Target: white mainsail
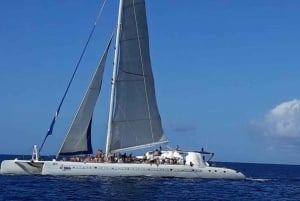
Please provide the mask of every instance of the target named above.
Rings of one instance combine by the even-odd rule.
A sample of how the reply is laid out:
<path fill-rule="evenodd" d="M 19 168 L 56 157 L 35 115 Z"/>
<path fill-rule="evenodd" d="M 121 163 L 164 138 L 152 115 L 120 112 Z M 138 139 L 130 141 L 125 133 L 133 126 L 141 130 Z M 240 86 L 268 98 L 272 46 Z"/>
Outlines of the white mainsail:
<path fill-rule="evenodd" d="M 70 127 L 67 135 L 64 141 L 58 154 L 59 155 L 84 154 L 88 154 L 93 153 L 92 149 L 91 140 L 91 129 L 93 112 L 99 95 L 102 83 L 102 79 L 106 60 L 108 52 L 111 42 L 112 38 L 111 37 L 98 66 L 95 72 L 88 88 L 82 102 L 72 123 Z"/>
<path fill-rule="evenodd" d="M 167 142 L 164 137 L 160 116 L 156 100 L 154 81 L 151 65 L 150 56 L 148 31 L 145 4 L 145 0 L 124 0 L 121 9 L 121 17 L 120 40 L 116 42 L 120 45 L 117 75 L 115 85 L 115 106 L 111 125 L 111 135 L 109 143 L 110 151 L 114 152 L 126 149 L 131 149 L 144 147 Z"/>

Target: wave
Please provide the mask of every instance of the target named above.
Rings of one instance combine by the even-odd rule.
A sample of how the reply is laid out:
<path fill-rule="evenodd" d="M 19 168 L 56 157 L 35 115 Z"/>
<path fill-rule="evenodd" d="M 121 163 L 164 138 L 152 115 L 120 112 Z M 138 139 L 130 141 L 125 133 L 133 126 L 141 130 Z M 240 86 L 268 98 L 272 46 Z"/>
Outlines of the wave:
<path fill-rule="evenodd" d="M 250 178 L 252 177 L 248 178 L 247 176 L 246 180 L 253 181 L 258 181 L 262 182 L 271 181 L 275 179 L 258 178 Z"/>

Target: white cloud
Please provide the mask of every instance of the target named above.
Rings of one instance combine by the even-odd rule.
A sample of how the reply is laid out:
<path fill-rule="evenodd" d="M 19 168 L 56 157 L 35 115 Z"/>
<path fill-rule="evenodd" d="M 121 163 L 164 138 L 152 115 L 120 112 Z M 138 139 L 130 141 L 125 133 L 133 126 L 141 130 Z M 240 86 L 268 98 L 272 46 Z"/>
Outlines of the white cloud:
<path fill-rule="evenodd" d="M 271 140 L 271 141 L 275 140 L 279 144 L 287 146 L 293 146 L 300 143 L 300 100 L 295 99 L 290 101 L 284 102 L 278 105 L 269 111 L 265 116 L 262 121 L 256 121 L 251 123 L 251 133 L 259 137 L 259 136 L 264 137 L 265 140 Z"/>
<path fill-rule="evenodd" d="M 264 135 L 268 136 L 285 137 L 300 137 L 300 100 L 294 99 L 294 100 L 282 103 L 277 106 L 270 111 L 265 117 L 263 124 L 265 130 Z"/>

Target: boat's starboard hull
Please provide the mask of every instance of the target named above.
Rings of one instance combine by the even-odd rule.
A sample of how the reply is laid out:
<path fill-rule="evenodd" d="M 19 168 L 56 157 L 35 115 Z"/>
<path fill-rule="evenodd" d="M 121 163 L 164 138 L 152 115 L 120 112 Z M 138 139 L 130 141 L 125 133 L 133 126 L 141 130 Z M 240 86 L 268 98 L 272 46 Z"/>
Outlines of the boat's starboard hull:
<path fill-rule="evenodd" d="M 55 161 L 45 161 L 43 168 L 42 175 L 67 175 L 86 176 L 90 175 L 105 176 L 139 176 L 162 177 L 168 177 L 191 178 L 216 179 L 243 179 L 246 177 L 241 173 L 231 169 L 216 167 L 193 167 L 185 165 L 152 164 L 120 163 L 89 163 L 77 162 Z"/>

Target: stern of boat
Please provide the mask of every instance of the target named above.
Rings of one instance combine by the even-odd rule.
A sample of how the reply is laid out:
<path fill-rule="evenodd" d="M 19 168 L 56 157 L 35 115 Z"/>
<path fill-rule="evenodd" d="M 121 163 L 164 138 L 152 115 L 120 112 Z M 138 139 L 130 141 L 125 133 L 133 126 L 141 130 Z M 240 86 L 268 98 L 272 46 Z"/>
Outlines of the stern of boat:
<path fill-rule="evenodd" d="M 21 175 L 36 174 L 41 174 L 43 165 L 44 163 L 41 161 L 22 160 L 14 159 L 16 160 L 6 160 L 2 161 L 1 166 L 1 174 L 17 174 Z"/>

